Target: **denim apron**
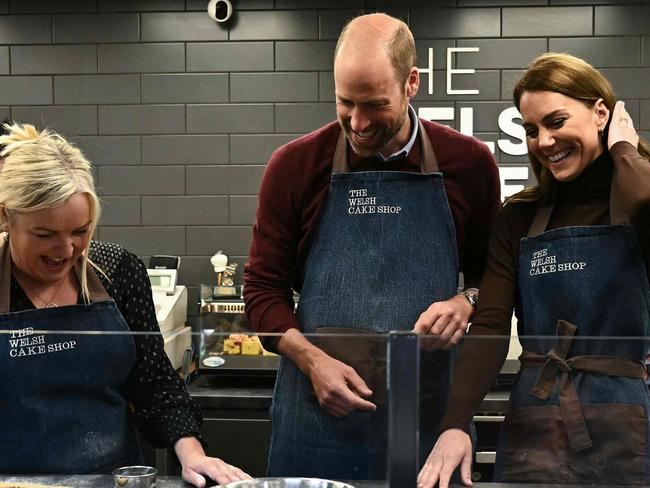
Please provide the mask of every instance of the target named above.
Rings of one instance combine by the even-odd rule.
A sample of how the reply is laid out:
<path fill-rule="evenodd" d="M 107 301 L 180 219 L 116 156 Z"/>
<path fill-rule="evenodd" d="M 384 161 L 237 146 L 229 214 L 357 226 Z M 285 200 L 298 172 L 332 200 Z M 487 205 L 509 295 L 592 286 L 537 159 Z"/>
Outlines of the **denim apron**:
<path fill-rule="evenodd" d="M 428 136 L 420 124 L 419 133 L 422 151 L 421 173 L 387 171 L 349 172 L 346 135 L 341 134 L 334 157 L 332 178 L 316 236 L 305 266 L 304 283 L 296 314 L 304 333 L 339 333 L 330 338 L 317 338 L 316 345 L 332 356 L 353 367 L 374 392 L 370 400 L 379 406 L 376 412 L 354 411 L 343 418 L 335 418 L 320 407 L 310 381 L 292 362 L 282 359 L 276 383 L 271 411 L 272 433 L 268 472 L 270 476 L 305 476 L 335 479 L 385 479 L 387 438 L 386 371 L 386 337 L 381 335 L 393 330 L 411 330 L 420 314 L 434 302 L 448 299 L 457 292 L 458 262 L 455 230 L 443 184 Z M 450 377 L 450 355 L 448 351 L 436 351 L 423 354 L 421 373 L 426 382 L 421 394 L 421 460 L 427 459 L 425 452 L 434 444 L 446 402 Z M 354 334 L 341 340 L 340 333 Z"/>
<path fill-rule="evenodd" d="M 649 331 L 650 295 L 647 276 L 636 234 L 619 209 L 618 200 L 612 193 L 610 208 L 610 225 L 568 227 L 545 231 L 554 206 L 539 207 L 527 237 L 522 238 L 519 257 L 518 298 L 521 335 L 538 337 L 522 338 L 521 370 L 511 393 L 509 411 L 501 431 L 494 481 L 511 482 L 602 484 L 649 484 L 648 427 L 647 416 L 650 398 L 645 382 L 643 361 L 648 347 L 643 338 Z"/>
<path fill-rule="evenodd" d="M 11 263 L 8 240 L 4 242 L 0 239 L 0 366 L 3 375 L 0 384 L 0 473 L 60 474 L 78 474 L 104 472 L 121 465 L 138 464 L 142 461 L 134 429 L 129 418 L 128 405 L 123 396 L 125 385 L 136 359 L 135 345 L 126 322 L 92 270 L 87 272 L 91 303 L 10 313 L 10 293 Z M 78 334 L 91 331 L 99 334 Z"/>

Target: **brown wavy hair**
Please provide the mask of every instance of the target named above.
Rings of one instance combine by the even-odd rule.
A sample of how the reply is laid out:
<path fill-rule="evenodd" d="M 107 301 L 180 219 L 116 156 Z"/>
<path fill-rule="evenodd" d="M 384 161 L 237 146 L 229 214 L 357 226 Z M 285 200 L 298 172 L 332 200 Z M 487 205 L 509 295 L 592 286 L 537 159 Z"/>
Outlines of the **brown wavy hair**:
<path fill-rule="evenodd" d="M 596 69 L 584 60 L 565 53 L 547 53 L 535 59 L 529 66 L 527 70 L 514 87 L 513 95 L 516 108 L 520 110 L 520 99 L 524 92 L 545 91 L 556 92 L 583 102 L 586 106 L 591 107 L 598 99 L 602 98 L 611 115 L 616 101 L 612 87 L 608 80 Z M 540 201 L 547 202 L 552 199 L 555 193 L 556 180 L 551 173 L 533 154 L 529 152 L 529 159 L 534 173 L 538 181 L 537 185 L 523 190 L 508 199 L 507 203 Z M 646 158 L 650 158 L 650 151 L 645 141 L 639 139 L 638 152 Z M 605 134 L 602 141 L 604 147 L 607 151 L 607 143 Z"/>

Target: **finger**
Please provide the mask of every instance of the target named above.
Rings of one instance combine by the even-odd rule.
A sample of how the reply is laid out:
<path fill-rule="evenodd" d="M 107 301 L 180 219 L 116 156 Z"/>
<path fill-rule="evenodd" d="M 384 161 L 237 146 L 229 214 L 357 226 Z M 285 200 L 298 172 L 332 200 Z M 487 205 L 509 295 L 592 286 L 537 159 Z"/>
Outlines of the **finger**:
<path fill-rule="evenodd" d="M 471 456 L 466 453 L 461 463 L 460 471 L 462 483 L 466 486 L 473 486 L 471 477 L 471 473 L 472 461 Z"/>
<path fill-rule="evenodd" d="M 434 338 L 432 345 L 434 349 L 440 349 L 448 342 L 443 335 L 446 329 L 450 326 L 450 322 L 451 318 L 447 315 L 441 315 L 436 321 L 431 329 L 430 333 Z M 453 327 L 450 328 L 453 330 Z"/>
<path fill-rule="evenodd" d="M 450 324 L 452 324 L 458 320 L 454 318 L 454 314 L 450 312 L 440 315 L 434 322 L 429 333 L 441 336 Z"/>
<path fill-rule="evenodd" d="M 412 331 L 416 334 L 424 335 L 428 333 L 430 328 L 432 324 L 432 320 L 436 317 L 429 317 L 426 313 L 421 314 L 414 326 Z"/>
<path fill-rule="evenodd" d="M 457 345 L 463 337 L 464 336 L 466 332 L 462 328 L 456 330 L 453 335 L 449 342 L 445 345 L 443 349 L 450 349 Z"/>
<path fill-rule="evenodd" d="M 355 396 L 352 402 L 352 406 L 356 409 L 364 411 L 376 411 L 377 407 L 375 404 L 367 400 L 365 400 L 357 396 Z"/>
<path fill-rule="evenodd" d="M 203 476 L 197 472 L 190 468 L 182 469 L 182 476 L 183 480 L 199 488 L 204 488 L 206 484 L 206 480 L 204 476 Z"/>
<path fill-rule="evenodd" d="M 349 388 L 355 393 L 361 396 L 366 398 L 371 397 L 373 393 L 372 391 L 354 369 L 350 368 L 350 369 L 346 375 L 346 380 Z"/>
<path fill-rule="evenodd" d="M 235 475 L 234 471 L 232 466 L 217 458 L 215 458 L 215 463 L 208 466 L 205 470 L 206 474 L 212 479 L 216 481 L 220 484 L 228 483 L 233 481 L 237 481 L 238 479 Z"/>
<path fill-rule="evenodd" d="M 459 330 L 463 330 L 463 325 L 462 320 L 458 317 L 452 317 L 445 327 L 441 332 L 439 336 L 440 341 L 444 344 L 447 345 L 455 333 Z"/>
<path fill-rule="evenodd" d="M 617 102 L 617 106 L 620 103 L 619 111 L 618 116 L 618 120 L 627 125 L 628 127 L 633 128 L 633 121 L 630 115 L 625 108 L 625 106 L 624 102 Z"/>
<path fill-rule="evenodd" d="M 344 417 L 348 415 L 349 411 L 345 409 L 338 406 L 329 406 L 325 408 L 328 413 L 336 418 L 340 418 Z"/>
<path fill-rule="evenodd" d="M 617 101 L 612 112 L 612 119 L 617 121 L 620 116 L 621 110 L 623 110 L 624 104 L 625 103 L 621 101 Z"/>
<path fill-rule="evenodd" d="M 376 405 L 369 401 L 356 394 L 353 390 L 347 388 L 341 392 L 341 398 L 342 406 L 346 411 L 346 415 L 352 411 L 356 409 L 366 411 L 372 411 L 376 410 Z"/>
<path fill-rule="evenodd" d="M 436 338 L 431 336 L 425 335 L 419 337 L 419 341 L 420 347 L 422 350 L 429 351 L 436 349 Z"/>
<path fill-rule="evenodd" d="M 253 479 L 249 474 L 238 468 L 234 468 L 232 473 L 236 476 L 237 480 L 251 480 Z"/>
<path fill-rule="evenodd" d="M 449 463 L 445 463 L 447 464 L 443 465 L 440 471 L 438 483 L 440 488 L 449 488 L 449 482 L 453 474 L 454 466 L 450 470 Z"/>
<path fill-rule="evenodd" d="M 321 402 L 321 407 L 327 411 L 331 415 L 337 418 L 343 417 L 348 414 L 348 410 L 347 405 L 341 398 L 331 397 L 329 402 Z"/>
<path fill-rule="evenodd" d="M 418 477 L 418 488 L 433 488 L 438 481 L 440 471 L 441 463 L 438 461 L 431 463 L 427 462 L 421 473 L 421 477 L 422 478 Z"/>

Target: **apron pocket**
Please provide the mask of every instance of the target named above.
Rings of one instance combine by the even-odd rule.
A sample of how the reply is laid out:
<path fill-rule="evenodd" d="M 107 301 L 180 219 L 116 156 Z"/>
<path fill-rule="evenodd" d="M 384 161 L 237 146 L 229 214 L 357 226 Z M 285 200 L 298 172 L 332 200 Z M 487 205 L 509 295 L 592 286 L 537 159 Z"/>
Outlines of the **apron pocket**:
<path fill-rule="evenodd" d="M 546 406 L 524 407 L 513 409 L 506 418 L 507 428 L 507 441 L 503 463 L 502 482 L 540 482 L 571 483 L 577 481 L 571 478 L 567 454 L 568 444 L 558 405 Z"/>
<path fill-rule="evenodd" d="M 507 416 L 507 442 L 504 455 L 502 482 L 513 482 L 607 484 L 646 484 L 646 414 L 642 406 L 623 404 L 582 405 L 584 418 L 593 444 L 591 448 L 579 451 L 573 451 L 569 445 L 559 407 L 555 405 L 515 408 Z"/>
<path fill-rule="evenodd" d="M 581 406 L 593 445 L 590 449 L 569 453 L 569 469 L 576 473 L 577 478 L 587 483 L 610 484 L 646 484 L 646 455 L 647 420 L 644 408 L 638 405 L 624 404 L 595 404 Z"/>
<path fill-rule="evenodd" d="M 386 338 L 376 333 L 360 329 L 322 327 L 315 330 L 319 334 L 337 334 L 341 336 L 325 337 L 312 337 L 311 342 L 332 357 L 353 368 L 374 393 L 368 400 L 379 406 L 385 404 L 387 391 L 386 364 Z M 311 397 L 316 398 L 312 388 L 310 392 Z"/>

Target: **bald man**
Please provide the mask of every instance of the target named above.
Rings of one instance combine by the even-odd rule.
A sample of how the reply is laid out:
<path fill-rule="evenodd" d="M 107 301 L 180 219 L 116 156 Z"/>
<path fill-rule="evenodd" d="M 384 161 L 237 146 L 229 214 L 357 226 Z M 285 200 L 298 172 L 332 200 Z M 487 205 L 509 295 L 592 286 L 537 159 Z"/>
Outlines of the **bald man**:
<path fill-rule="evenodd" d="M 262 182 L 250 256 L 245 269 L 245 296 L 247 316 L 256 331 L 283 334 L 267 343 L 283 356 L 278 374 L 271 415 L 272 435 L 268 474 L 272 476 L 304 476 L 337 479 L 381 479 L 386 477 L 387 418 L 386 393 L 386 338 L 380 335 L 396 329 L 434 335 L 433 352 L 423 355 L 421 423 L 422 463 L 434 442 L 446 401 L 450 375 L 450 348 L 461 339 L 473 312 L 484 264 L 489 230 L 500 203 L 498 169 L 486 145 L 444 126 L 419 119 L 409 102 L 419 89 L 413 36 L 404 22 L 383 14 L 358 16 L 345 27 L 336 46 L 334 65 L 337 120 L 278 149 L 272 156 Z M 466 290 L 458 294 L 458 272 L 463 271 Z M 293 290 L 301 292 L 298 306 L 294 314 Z"/>

